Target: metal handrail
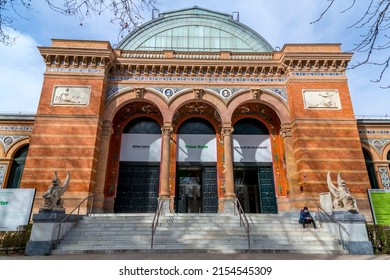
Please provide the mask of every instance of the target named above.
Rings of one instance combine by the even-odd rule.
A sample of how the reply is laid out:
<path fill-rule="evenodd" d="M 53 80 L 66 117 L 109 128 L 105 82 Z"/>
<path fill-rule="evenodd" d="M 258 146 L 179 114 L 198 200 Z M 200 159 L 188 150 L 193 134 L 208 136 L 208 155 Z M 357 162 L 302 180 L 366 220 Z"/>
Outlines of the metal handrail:
<path fill-rule="evenodd" d="M 154 237 L 157 227 L 159 223 L 159 218 L 162 212 L 164 201 L 165 203 L 165 199 L 159 198 L 158 199 L 158 206 L 155 213 L 152 224 L 151 242 L 151 249 L 153 249 L 154 241 Z"/>
<path fill-rule="evenodd" d="M 248 247 L 249 249 L 251 248 L 250 243 L 250 227 L 248 219 L 242 207 L 240 202 L 239 202 L 238 198 L 235 198 L 233 202 L 236 207 L 237 207 L 239 216 L 240 218 L 240 226 L 244 224 L 244 228 L 247 234 L 248 243 Z"/>
<path fill-rule="evenodd" d="M 314 202 L 314 203 L 317 207 L 317 212 L 320 224 L 321 224 L 321 215 L 320 210 L 329 218 L 335 223 L 337 224 L 339 229 L 339 233 L 341 240 L 343 248 L 344 249 L 346 249 L 345 243 L 343 237 L 341 230 L 343 230 L 349 237 L 350 235 L 347 229 L 338 221 L 333 217 L 326 212 L 318 203 Z"/>
<path fill-rule="evenodd" d="M 60 237 L 59 239 L 62 224 L 71 216 L 76 209 L 78 210 L 77 213 L 78 217 L 79 216 L 80 210 L 81 205 L 87 200 L 92 199 L 90 206 L 89 211 L 87 211 L 87 215 L 92 213 L 93 200 L 96 195 L 90 195 L 92 196 L 88 196 L 81 201 L 73 210 L 64 217 L 56 227 L 54 227 L 52 232 L 56 232 L 54 231 L 58 228 L 56 243 L 54 244 L 58 245 L 59 241 Z M 80 218 L 76 219 L 76 226 L 79 219 Z"/>

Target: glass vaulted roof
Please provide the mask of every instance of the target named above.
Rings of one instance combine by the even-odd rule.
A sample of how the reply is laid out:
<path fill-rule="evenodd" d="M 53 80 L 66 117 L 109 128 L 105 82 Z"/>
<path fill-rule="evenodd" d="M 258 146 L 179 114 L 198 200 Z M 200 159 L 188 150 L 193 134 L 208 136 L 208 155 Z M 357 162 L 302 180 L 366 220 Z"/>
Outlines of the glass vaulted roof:
<path fill-rule="evenodd" d="M 237 21 L 230 15 L 204 9 L 197 7 L 170 12 L 160 14 L 159 17 L 146 23 L 130 33 L 118 44 L 118 48 L 124 50 L 160 51 L 164 50 L 216 52 L 222 51 L 243 52 L 272 52 L 273 48 L 266 40 L 252 29 Z"/>

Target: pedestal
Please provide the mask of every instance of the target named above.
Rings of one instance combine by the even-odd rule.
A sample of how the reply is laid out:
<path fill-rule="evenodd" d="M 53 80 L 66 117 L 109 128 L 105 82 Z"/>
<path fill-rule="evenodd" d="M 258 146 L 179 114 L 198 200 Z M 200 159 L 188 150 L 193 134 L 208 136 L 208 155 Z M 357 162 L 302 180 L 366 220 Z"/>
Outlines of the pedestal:
<path fill-rule="evenodd" d="M 326 216 L 322 216 L 321 219 L 323 226 L 327 226 L 330 231 L 341 240 L 341 236 L 344 241 L 345 246 L 350 254 L 359 255 L 374 255 L 372 244 L 369 240 L 366 225 L 366 220 L 364 216 L 357 213 L 346 211 L 332 211 L 332 217 L 336 219 L 339 223 L 347 229 L 349 235 L 342 230 L 339 230 L 338 224 L 331 221 L 331 219 Z"/>
<path fill-rule="evenodd" d="M 236 209 L 235 200 L 234 198 L 230 199 L 231 198 L 225 198 L 224 201 L 224 214 L 231 214 L 233 215 L 237 213 Z"/>
<path fill-rule="evenodd" d="M 70 215 L 59 227 L 59 225 L 64 219 L 67 216 L 64 209 L 48 210 L 40 209 L 39 213 L 33 215 L 33 225 L 31 234 L 30 239 L 26 246 L 25 255 L 30 256 L 38 256 L 49 255 L 53 245 L 66 234 L 77 221 L 81 217 L 77 215 Z"/>

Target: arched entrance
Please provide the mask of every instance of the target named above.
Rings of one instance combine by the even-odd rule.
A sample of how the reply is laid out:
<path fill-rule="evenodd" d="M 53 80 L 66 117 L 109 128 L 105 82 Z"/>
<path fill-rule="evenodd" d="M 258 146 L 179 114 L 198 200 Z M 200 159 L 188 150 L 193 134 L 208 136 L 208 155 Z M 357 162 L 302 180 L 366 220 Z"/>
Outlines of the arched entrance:
<path fill-rule="evenodd" d="M 364 149 L 363 148 L 363 153 L 366 165 L 367 171 L 369 178 L 370 184 L 372 189 L 379 189 L 378 183 L 376 177 L 375 169 L 373 161 L 371 155 Z"/>
<path fill-rule="evenodd" d="M 24 145 L 26 146 L 21 147 L 15 154 L 11 167 L 10 174 L 8 178 L 7 188 L 19 188 L 20 186 L 20 182 L 22 177 L 26 159 L 28 151 L 29 145 Z"/>
<path fill-rule="evenodd" d="M 277 213 L 276 197 L 274 180 L 272 162 L 272 151 L 271 147 L 270 134 L 266 126 L 258 120 L 253 118 L 244 118 L 237 121 L 234 125 L 233 137 L 234 161 L 234 174 L 235 192 L 245 212 L 250 213 Z"/>
<path fill-rule="evenodd" d="M 114 206 L 114 212 L 118 213 L 145 212 L 153 212 L 156 210 L 159 184 L 161 152 L 161 146 L 162 138 L 160 125 L 152 118 L 144 117 L 140 117 L 132 120 L 124 127 L 121 140 L 119 162 L 118 177 L 116 194 Z"/>
<path fill-rule="evenodd" d="M 176 212 L 181 213 L 216 213 L 218 209 L 217 172 L 216 168 L 217 156 L 216 132 L 213 126 L 207 120 L 200 118 L 191 118 L 182 123 L 177 132 L 177 143 L 176 186 L 175 204 Z"/>

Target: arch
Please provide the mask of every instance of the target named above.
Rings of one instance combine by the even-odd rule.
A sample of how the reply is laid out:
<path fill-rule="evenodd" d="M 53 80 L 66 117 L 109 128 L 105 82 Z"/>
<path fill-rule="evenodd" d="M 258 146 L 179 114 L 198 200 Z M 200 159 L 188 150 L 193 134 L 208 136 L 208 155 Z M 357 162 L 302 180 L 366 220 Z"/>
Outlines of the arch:
<path fill-rule="evenodd" d="M 20 182 L 22 177 L 26 159 L 28 151 L 29 145 L 22 145 L 24 146 L 19 146 L 19 149 L 15 151 L 15 153 L 13 157 L 13 161 L 9 164 L 11 164 L 7 181 L 6 188 L 19 188 L 20 186 Z"/>
<path fill-rule="evenodd" d="M 361 145 L 363 149 L 367 151 L 370 155 L 372 159 L 372 161 L 380 161 L 381 159 L 381 157 L 376 149 L 369 144 L 365 142 L 361 142 Z"/>
<path fill-rule="evenodd" d="M 189 103 L 194 102 L 203 102 L 211 106 L 217 111 L 221 118 L 221 123 L 230 122 L 230 121 L 227 117 L 225 107 L 226 109 L 226 105 L 224 101 L 214 94 L 205 92 L 201 99 L 196 99 L 192 90 L 181 94 L 172 101 L 169 105 L 169 118 L 166 119 L 167 122 L 172 122 L 173 117 L 178 110 L 183 106 Z"/>
<path fill-rule="evenodd" d="M 388 142 L 383 148 L 383 160 L 385 160 L 390 161 L 390 142 Z"/>
<path fill-rule="evenodd" d="M 144 93 L 143 98 L 137 98 L 135 91 L 131 89 L 127 89 L 127 90 L 117 95 L 108 101 L 105 107 L 103 118 L 104 120 L 108 120 L 112 121 L 121 108 L 130 103 L 138 101 L 141 101 L 153 104 L 155 106 L 159 109 L 163 117 L 163 123 L 169 118 L 169 112 L 167 103 L 163 96 L 157 93 L 152 91 L 146 88 Z"/>
<path fill-rule="evenodd" d="M 280 120 L 281 124 L 285 124 L 290 123 L 290 113 L 287 105 L 277 97 L 273 94 L 266 91 L 262 91 L 262 93 L 259 99 L 254 99 L 252 93 L 251 95 L 250 89 L 246 91 L 241 93 L 233 96 L 229 101 L 228 106 L 226 113 L 226 118 L 227 116 L 231 122 L 234 111 L 240 106 L 245 103 L 249 102 L 254 103 L 258 102 L 266 105 L 275 111 Z"/>
<path fill-rule="evenodd" d="M 365 161 L 367 171 L 370 183 L 372 189 L 379 189 L 379 185 L 377 179 L 375 168 L 372 155 L 371 154 L 366 148 L 362 148 L 363 154 Z"/>
<path fill-rule="evenodd" d="M 24 146 L 30 144 L 30 137 L 27 137 L 19 139 L 18 140 L 14 142 L 12 146 L 6 151 L 5 156 L 7 158 L 14 158 L 15 154 L 20 149 Z"/>

